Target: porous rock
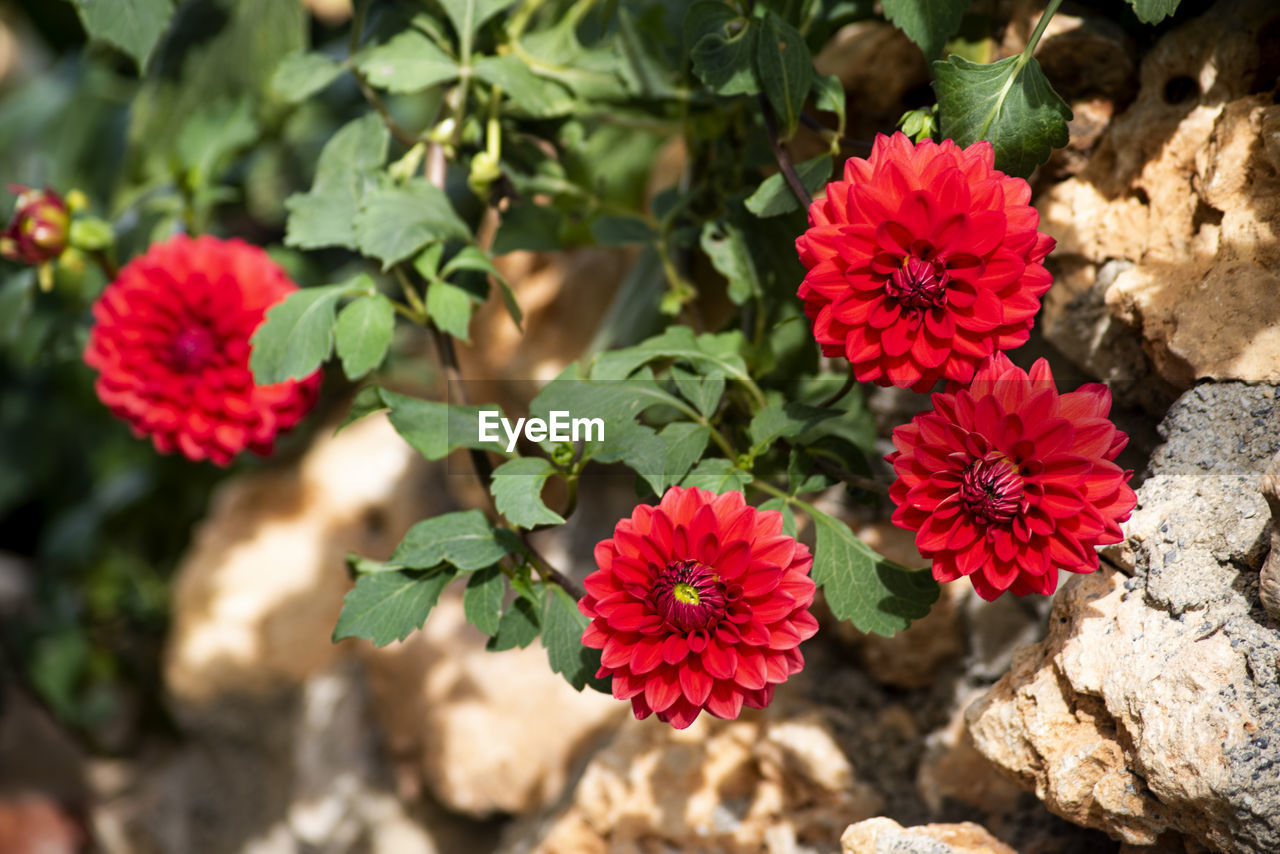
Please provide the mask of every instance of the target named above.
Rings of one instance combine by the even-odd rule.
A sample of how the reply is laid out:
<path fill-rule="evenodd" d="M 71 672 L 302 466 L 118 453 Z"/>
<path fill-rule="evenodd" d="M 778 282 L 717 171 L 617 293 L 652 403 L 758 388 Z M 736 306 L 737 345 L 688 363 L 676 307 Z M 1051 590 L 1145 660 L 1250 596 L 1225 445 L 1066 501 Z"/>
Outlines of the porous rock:
<path fill-rule="evenodd" d="M 567 807 L 534 833 L 525 828 L 502 851 L 506 854 L 586 854 L 590 852 L 719 852 L 723 854 L 793 854 L 813 844 L 830 845 L 849 821 L 877 814 L 884 804 L 874 790 L 858 779 L 830 724 L 817 709 L 784 711 L 773 706 L 762 713 L 748 712 L 734 722 L 702 716 L 683 732 L 653 719 L 627 726 L 589 761 Z"/>
<path fill-rule="evenodd" d="M 1000 841 L 979 824 L 968 822 L 949 824 L 932 824 L 905 828 L 889 817 L 876 817 L 849 826 L 841 838 L 842 854 L 1018 854 L 1013 848 Z"/>
<path fill-rule="evenodd" d="M 1100 572 L 1071 578 L 1054 601 L 1047 640 L 1018 651 L 1008 674 L 968 710 L 968 726 L 977 748 L 1062 816 L 1133 845 L 1154 845 L 1174 832 L 1216 851 L 1258 854 L 1280 850 L 1280 782 L 1273 745 L 1280 743 L 1280 692 L 1277 688 L 1280 634 L 1268 621 L 1258 598 L 1258 572 L 1268 547 L 1270 514 L 1259 490 L 1262 470 L 1280 449 L 1280 401 L 1277 386 L 1223 383 L 1197 386 L 1179 399 L 1160 428 L 1166 440 L 1154 455 L 1123 543 L 1108 549 Z"/>
<path fill-rule="evenodd" d="M 1087 165 L 1077 175 L 1051 187 L 1037 198 L 1042 228 L 1059 242 L 1051 260 L 1057 281 L 1047 296 L 1042 324 L 1046 337 L 1092 374 L 1108 379 L 1120 395 L 1158 410 L 1163 396 L 1149 386 L 1149 376 L 1182 390 L 1201 378 L 1280 382 L 1280 302 L 1273 297 L 1280 287 L 1280 161 L 1276 156 L 1280 111 L 1269 92 L 1276 86 L 1276 52 L 1280 44 L 1280 8 L 1268 0 L 1222 0 L 1201 16 L 1166 34 L 1142 61 L 1138 97 L 1108 126 Z M 1141 342 L 1141 351 L 1121 341 Z"/>
<path fill-rule="evenodd" d="M 292 742 L 258 720 L 281 718 L 284 733 L 292 731 L 318 678 L 351 664 L 353 685 L 368 686 L 369 700 L 356 728 L 376 733 L 393 760 L 398 793 L 414 796 L 424 789 L 451 809 L 476 815 L 536 809 L 556 798 L 579 751 L 620 712 L 620 705 L 601 694 L 576 692 L 548 667 L 546 653 L 538 645 L 502 653 L 485 652 L 485 636 L 465 623 L 459 591 L 448 590 L 422 630 L 403 642 L 378 650 L 364 642 L 331 643 L 331 634 L 351 582 L 344 561 L 348 552 L 385 559 L 414 521 L 450 509 L 441 472 L 424 464 L 382 416 L 371 416 L 332 436 L 320 437 L 298 463 L 228 481 L 219 491 L 176 578 L 172 634 L 166 656 L 166 685 L 189 740 L 205 749 L 237 755 L 229 741 L 280 761 L 252 772 L 259 779 L 289 779 L 288 755 L 270 745 Z M 247 786 L 243 797 L 259 800 Z"/>

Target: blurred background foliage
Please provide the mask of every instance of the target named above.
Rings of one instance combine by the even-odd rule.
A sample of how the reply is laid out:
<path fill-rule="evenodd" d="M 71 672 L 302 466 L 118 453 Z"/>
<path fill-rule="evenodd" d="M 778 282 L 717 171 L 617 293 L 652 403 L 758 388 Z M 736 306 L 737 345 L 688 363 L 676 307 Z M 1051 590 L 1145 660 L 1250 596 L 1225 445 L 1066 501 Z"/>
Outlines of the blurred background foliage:
<path fill-rule="evenodd" d="M 692 84 L 684 26 L 690 2 L 549 0 L 521 5 L 521 43 L 546 74 L 530 101 L 509 96 L 502 111 L 502 173 L 486 200 L 511 199 L 493 249 L 562 249 L 580 245 L 646 244 L 595 336 L 590 350 L 635 343 L 657 331 L 694 299 L 681 283 L 713 281 L 720 292 L 718 316 L 739 327 L 752 346 L 752 368 L 762 380 L 814 372 L 817 356 L 801 321 L 792 283 L 803 275 L 792 244 L 805 219 L 795 203 L 768 221 L 748 213 L 748 199 L 775 165 L 755 98 L 735 97 L 732 83 L 719 94 Z M 359 258 L 343 247 L 304 252 L 285 248 L 287 198 L 311 188 L 319 152 L 337 129 L 370 110 L 357 76 L 343 73 L 309 96 L 289 99 L 274 78 L 283 58 L 308 48 L 342 61 L 353 43 L 342 3 L 318 0 L 128 0 L 173 14 L 140 75 L 132 53 L 86 37 L 72 0 L 0 1 L 0 176 L 7 182 L 86 193 L 93 213 L 112 222 L 118 264 L 178 230 L 236 236 L 266 247 L 303 286 L 337 281 Z M 164 723 L 157 665 L 167 617 L 169 578 L 224 471 L 157 454 L 98 404 L 82 356 L 93 301 L 107 282 L 102 269 L 71 252 L 57 266 L 55 287 L 42 291 L 32 270 L 0 261 L 0 554 L 27 568 L 32 587 L 21 611 L 0 604 L 0 634 L 7 669 L 23 677 L 56 714 L 99 750 L 125 751 L 138 733 Z M 456 147 L 446 185 L 458 213 L 474 224 L 484 211 L 471 161 L 486 134 L 478 110 L 449 132 Z M 871 3 L 767 0 L 768 14 L 795 22 L 812 53 L 843 23 L 872 13 Z M 397 91 L 393 85 L 379 104 L 392 124 L 416 130 L 441 126 L 443 86 Z M 426 0 L 380 0 L 372 3 L 364 41 L 381 45 L 440 8 Z M 664 145 L 683 136 L 686 167 L 676 183 L 654 194 L 650 175 Z M 749 245 L 762 280 L 728 287 L 720 276 Z M 505 34 L 492 25 L 475 33 L 475 54 L 490 54 Z M 423 381 L 425 360 L 393 360 L 385 371 Z M 330 403 L 344 400 L 351 387 L 332 372 L 325 393 Z M 276 460 L 305 443 L 305 429 L 286 440 Z M 828 129 L 809 146 L 819 154 L 839 135 Z M 399 139 L 392 142 L 392 163 L 411 148 Z M 277 464 L 247 458 L 230 471 Z"/>
<path fill-rule="evenodd" d="M 99 750 L 126 751 L 141 729 L 164 725 L 157 664 L 168 613 L 169 578 L 216 483 L 230 472 L 157 454 L 98 403 L 81 356 L 90 319 L 89 307 L 107 281 L 101 271 L 81 257 L 60 263 L 51 292 L 37 288 L 35 270 L 0 261 L 0 553 L 29 586 L 19 611 L 0 601 L 0 630 L 6 669 L 20 675 L 61 719 Z M 120 263 L 175 230 L 207 231 L 278 246 L 284 226 L 283 198 L 306 185 L 320 145 L 362 102 L 354 85 L 341 87 L 297 110 L 273 97 L 267 84 L 281 57 L 313 41 L 320 45 L 346 32 L 310 15 L 296 0 L 195 0 L 181 4 L 145 75 L 139 78 L 132 60 L 107 46 L 88 45 L 73 5 L 57 0 L 0 3 L 0 174 L 5 182 L 86 192 L 95 213 L 113 221 Z M 301 255 L 282 251 L 276 255 L 301 282 L 315 274 Z M 0 207 L 11 210 L 14 194 L 7 190 Z M 268 465 L 248 458 L 237 469 Z"/>

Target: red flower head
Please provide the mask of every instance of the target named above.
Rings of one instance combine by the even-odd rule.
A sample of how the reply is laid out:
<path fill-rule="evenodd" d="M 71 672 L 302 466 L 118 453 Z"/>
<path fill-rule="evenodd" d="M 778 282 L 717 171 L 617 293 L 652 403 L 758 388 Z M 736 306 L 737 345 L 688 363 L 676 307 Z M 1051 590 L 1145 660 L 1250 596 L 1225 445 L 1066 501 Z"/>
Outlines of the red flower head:
<path fill-rule="evenodd" d="M 869 159 L 851 158 L 845 163 L 844 180 L 828 184 L 825 197 L 810 205 L 808 230 L 796 240 L 800 258 L 809 270 L 798 291 L 824 355 L 847 357 L 858 380 L 927 391 L 940 377 L 967 383 L 986 355 L 1025 344 L 1042 296 L 1052 281 L 1042 263 L 1055 241 L 1037 230 L 1038 214 L 1028 203 L 1031 191 L 1026 181 L 995 171 L 993 147 L 983 140 L 962 150 L 951 141 L 911 143 L 902 132 L 891 137 L 877 136 Z"/>
<path fill-rule="evenodd" d="M 932 395 L 933 409 L 892 432 L 896 451 L 888 457 L 898 477 L 889 490 L 896 507 L 892 520 L 902 528 L 917 531 L 916 546 L 931 561 L 934 578 L 945 583 L 968 575 L 979 595 L 990 602 L 1007 590 L 1017 595 L 1054 593 L 1059 569 L 1086 574 L 1098 569 L 1097 545 L 1120 542 L 1123 536 L 1118 523 L 1128 519 L 1137 499 L 1128 484 L 1131 474 L 1112 462 L 1128 441 L 1107 417 L 1112 402 L 1107 387 L 1091 383 L 1074 392 L 1058 395 L 1047 362 L 1041 358 L 1027 374 L 999 353 L 981 365 L 970 387 Z"/>
<path fill-rule="evenodd" d="M 776 511 L 759 511 L 746 504 L 741 492 L 717 494 L 696 488 L 670 487 L 657 506 L 641 505 L 617 524 L 613 538 L 600 542 L 594 551 L 599 570 L 585 578 L 586 594 L 578 606 L 591 620 L 582 637 L 585 646 L 603 650 L 598 677 L 611 677 L 614 697 L 631 701 L 638 720 L 653 714 L 683 730 L 705 709 L 719 718 L 736 719 L 743 705 L 761 709 L 771 701 L 774 687 L 802 668 L 804 659 L 797 646 L 817 631 L 817 621 L 808 611 L 816 589 L 809 575 L 812 558 L 807 548 L 782 532 L 782 516 Z"/>
<path fill-rule="evenodd" d="M 294 426 L 316 401 L 320 375 L 268 386 L 255 385 L 249 368 L 250 338 L 268 309 L 297 288 L 263 250 L 238 240 L 178 236 L 152 247 L 125 267 L 93 306 L 95 322 L 85 353 L 85 362 L 99 372 L 95 390 L 104 404 L 131 425 L 136 435 L 149 435 L 162 454 L 179 450 L 192 461 L 206 459 L 223 466 L 245 448 L 264 455 L 271 452 L 277 434 Z"/>
<path fill-rule="evenodd" d="M 70 216 L 66 203 L 59 194 L 51 190 L 38 190 L 12 184 L 9 189 L 17 195 L 13 218 L 0 237 L 0 256 L 29 265 L 37 265 L 61 256 L 67 245 Z"/>

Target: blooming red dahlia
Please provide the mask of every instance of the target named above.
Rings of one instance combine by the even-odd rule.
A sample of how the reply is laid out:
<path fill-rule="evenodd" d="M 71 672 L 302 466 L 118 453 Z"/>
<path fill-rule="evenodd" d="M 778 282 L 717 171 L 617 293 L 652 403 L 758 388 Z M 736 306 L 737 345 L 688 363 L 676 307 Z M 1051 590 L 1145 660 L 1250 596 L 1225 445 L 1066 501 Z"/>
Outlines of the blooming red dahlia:
<path fill-rule="evenodd" d="M 297 288 L 263 250 L 238 240 L 178 236 L 152 247 L 125 267 L 93 306 L 95 322 L 85 353 L 85 362 L 99 372 L 95 388 L 102 402 L 131 425 L 137 436 L 149 435 L 162 454 L 179 450 L 191 460 L 208 459 L 223 466 L 245 448 L 265 455 L 271 451 L 277 434 L 294 426 L 316 402 L 320 373 L 303 380 L 258 387 L 249 369 L 250 338 L 268 309 Z"/>
<path fill-rule="evenodd" d="M 902 132 L 889 137 L 877 136 L 869 159 L 850 158 L 845 163 L 844 180 L 828 184 L 825 197 L 810 205 L 808 230 L 797 239 L 797 250 L 808 271 L 798 291 L 823 354 L 847 357 L 858 380 L 928 391 L 940 377 L 967 382 L 986 355 L 1025 344 L 1042 295 L 1052 282 L 1042 263 L 1055 241 L 1037 230 L 1038 214 L 1028 203 L 1031 191 L 1026 181 L 995 171 L 992 144 L 981 140 L 962 150 L 953 141 L 911 143 Z"/>
<path fill-rule="evenodd" d="M 613 538 L 598 543 L 594 552 L 599 569 L 585 579 L 586 594 L 578 606 L 592 620 L 583 633 L 583 644 L 603 651 L 598 677 L 612 677 L 613 696 L 631 702 L 638 720 L 653 714 L 683 730 L 705 709 L 716 717 L 736 719 L 743 705 L 761 709 L 771 701 L 774 687 L 802 668 L 804 659 L 797 646 L 817 632 L 817 622 L 808 610 L 816 590 L 809 572 L 813 560 L 807 548 L 782 532 L 782 516 L 776 511 L 759 511 L 746 504 L 741 492 L 717 494 L 696 488 L 671 487 L 656 506 L 641 505 L 617 524 Z"/>
<path fill-rule="evenodd" d="M 889 490 L 897 506 L 891 520 L 900 527 L 915 531 L 919 553 L 932 560 L 933 577 L 944 583 L 968 575 L 979 595 L 990 602 L 1007 590 L 1017 595 L 1054 593 L 1059 569 L 1086 574 L 1099 568 L 1095 546 L 1122 541 L 1120 522 L 1128 519 L 1137 499 L 1128 484 L 1131 474 L 1112 462 L 1128 441 L 1108 418 L 1112 398 L 1105 385 L 1091 384 L 1059 396 L 1046 360 L 1037 361 L 1028 374 L 999 353 L 980 366 L 969 388 L 932 395 L 933 409 L 892 432 L 896 451 L 888 457 L 898 477 Z"/>

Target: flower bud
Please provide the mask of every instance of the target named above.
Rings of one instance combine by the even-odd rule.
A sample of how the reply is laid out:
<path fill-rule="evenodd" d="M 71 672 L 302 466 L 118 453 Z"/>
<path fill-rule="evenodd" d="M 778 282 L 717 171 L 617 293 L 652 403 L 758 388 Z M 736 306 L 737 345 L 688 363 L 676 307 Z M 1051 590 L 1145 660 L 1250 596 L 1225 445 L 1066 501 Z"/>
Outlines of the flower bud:
<path fill-rule="evenodd" d="M 70 216 L 67 205 L 61 196 L 51 190 L 39 190 L 13 185 L 11 191 L 18 193 L 14 216 L 0 237 L 0 256 L 29 265 L 37 265 L 57 258 L 67 246 Z"/>

